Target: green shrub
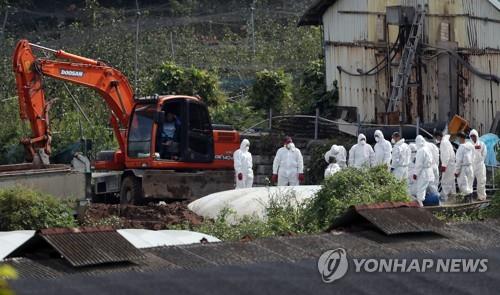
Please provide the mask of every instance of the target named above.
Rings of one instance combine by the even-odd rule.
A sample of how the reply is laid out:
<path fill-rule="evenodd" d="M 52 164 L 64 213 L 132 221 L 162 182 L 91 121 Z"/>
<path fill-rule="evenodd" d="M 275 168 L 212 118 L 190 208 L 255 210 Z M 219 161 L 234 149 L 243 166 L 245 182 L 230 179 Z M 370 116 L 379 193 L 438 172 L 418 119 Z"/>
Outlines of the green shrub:
<path fill-rule="evenodd" d="M 198 225 L 182 224 L 171 227 L 169 229 L 187 229 L 211 235 L 225 241 L 235 241 L 240 240 L 246 237 L 254 238 L 260 238 L 276 236 L 284 236 L 315 231 L 312 227 L 304 226 L 303 219 L 303 215 L 304 205 L 298 203 L 294 195 L 286 194 L 271 197 L 269 205 L 265 209 L 266 219 L 262 220 L 254 216 L 247 216 L 237 219 L 234 212 L 227 208 L 222 210 L 214 220 L 205 220 L 202 224 Z"/>
<path fill-rule="evenodd" d="M 374 203 L 388 201 L 410 201 L 406 182 L 397 180 L 386 168 L 380 166 L 375 168 L 363 169 L 347 168 L 337 173 L 333 176 L 324 181 L 322 189 L 318 193 L 307 205 L 304 214 L 304 224 L 322 229 L 326 229 L 336 217 L 340 216 L 346 209 L 352 205 Z"/>
<path fill-rule="evenodd" d="M 4 231 L 17 230 L 34 230 L 52 227 L 71 227 L 75 226 L 72 209 L 69 205 L 49 195 L 44 194 L 25 188 L 17 187 L 0 190 L 0 230 Z"/>
<path fill-rule="evenodd" d="M 268 110 L 271 108 L 276 111 L 279 112 L 285 107 L 291 96 L 291 81 L 289 76 L 282 70 L 274 71 L 264 70 L 256 73 L 256 80 L 251 89 L 250 96 L 249 96 L 251 105 L 256 109 Z"/>
<path fill-rule="evenodd" d="M 158 94 L 173 94 L 173 93 L 181 95 L 199 95 L 206 102 L 208 106 L 216 106 L 223 103 L 222 93 L 219 87 L 219 78 L 215 73 L 200 69 L 193 66 L 185 68 L 177 65 L 171 62 L 165 62 L 159 67 L 152 80 L 151 91 Z"/>
<path fill-rule="evenodd" d="M 337 82 L 335 81 L 332 86 L 332 90 L 328 91 L 327 89 L 325 73 L 326 73 L 325 67 L 323 59 L 318 60 L 314 60 L 307 65 L 299 78 L 299 84 L 296 91 L 298 96 L 297 100 L 299 101 L 303 112 L 313 114 L 317 106 L 320 110 L 322 115 L 332 115 L 339 96 L 337 86 Z"/>

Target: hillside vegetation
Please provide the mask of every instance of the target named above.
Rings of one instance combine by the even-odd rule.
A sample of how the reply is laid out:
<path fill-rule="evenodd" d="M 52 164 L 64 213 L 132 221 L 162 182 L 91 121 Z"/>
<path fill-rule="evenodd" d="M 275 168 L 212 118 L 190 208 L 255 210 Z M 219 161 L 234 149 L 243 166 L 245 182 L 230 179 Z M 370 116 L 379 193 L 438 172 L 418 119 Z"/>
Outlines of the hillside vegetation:
<path fill-rule="evenodd" d="M 213 83 L 215 96 L 206 98 L 211 104 L 211 110 L 217 123 L 230 123 L 241 129 L 261 120 L 266 111 L 261 109 L 266 103 L 253 103 L 249 98 L 258 72 L 266 71 L 276 72 L 287 92 L 283 97 L 287 99 L 276 103 L 283 112 L 310 112 L 315 100 L 334 100 L 336 95 L 326 94 L 321 63 L 321 30 L 314 27 L 297 27 L 297 20 L 312 0 L 289 1 L 241 0 L 138 1 L 138 10 L 135 1 L 124 0 L 118 1 L 99 0 L 65 1 L 34 0 L 12 1 L 1 0 L 1 17 L 6 23 L 1 37 L 0 88 L 0 119 L 3 127 L 0 131 L 0 163 L 20 161 L 22 153 L 17 146 L 19 138 L 30 134 L 29 126 L 18 121 L 17 101 L 11 65 L 11 55 L 16 42 L 22 37 L 41 45 L 66 51 L 101 60 L 119 69 L 128 77 L 138 96 L 152 95 L 157 91 L 175 91 L 169 85 L 161 87 L 156 79 L 166 65 L 197 71 L 204 83 Z M 83 137 L 94 141 L 94 151 L 112 148 L 116 146 L 111 130 L 108 126 L 108 110 L 98 95 L 91 90 L 46 78 L 44 86 L 48 99 L 59 98 L 51 112 L 51 121 L 54 138 L 53 142 L 56 152 Z M 81 104 L 89 120 L 79 112 L 71 96 Z M 37 51 L 38 56 L 43 56 L 42 52 Z M 137 56 L 137 73 L 135 62 Z"/>

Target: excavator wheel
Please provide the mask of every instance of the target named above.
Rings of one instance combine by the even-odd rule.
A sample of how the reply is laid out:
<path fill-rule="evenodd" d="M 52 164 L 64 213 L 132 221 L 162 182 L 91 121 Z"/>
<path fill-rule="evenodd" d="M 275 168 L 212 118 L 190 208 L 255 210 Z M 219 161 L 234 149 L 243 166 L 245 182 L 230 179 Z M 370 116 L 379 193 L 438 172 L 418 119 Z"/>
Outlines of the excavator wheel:
<path fill-rule="evenodd" d="M 140 179 L 132 175 L 130 175 L 125 177 L 122 181 L 120 193 L 120 204 L 125 205 L 130 204 L 137 205 L 141 205 L 143 200 L 143 195 L 141 183 Z"/>

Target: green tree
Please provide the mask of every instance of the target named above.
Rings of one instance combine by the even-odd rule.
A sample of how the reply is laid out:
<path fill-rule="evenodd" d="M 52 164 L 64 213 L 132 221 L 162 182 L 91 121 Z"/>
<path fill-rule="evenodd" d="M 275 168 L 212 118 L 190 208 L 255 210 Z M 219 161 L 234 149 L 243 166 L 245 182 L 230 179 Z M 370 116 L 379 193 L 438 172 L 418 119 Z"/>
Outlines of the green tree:
<path fill-rule="evenodd" d="M 170 62 L 165 62 L 159 68 L 153 79 L 151 88 L 153 93 L 164 94 L 173 94 L 198 95 L 210 106 L 216 106 L 223 102 L 222 93 L 219 87 L 219 81 L 217 75 L 208 71 L 199 69 L 192 66 L 188 68 L 184 68 Z"/>
<path fill-rule="evenodd" d="M 313 113 L 316 107 L 320 108 L 320 113 L 328 115 L 333 111 L 338 99 L 338 91 L 336 82 L 332 85 L 334 90 L 327 90 L 324 60 L 315 60 L 307 65 L 300 77 L 297 94 L 297 100 L 300 101 L 301 106 L 301 110 L 307 113 Z"/>
<path fill-rule="evenodd" d="M 282 70 L 274 71 L 264 70 L 256 73 L 256 79 L 251 89 L 250 95 L 249 97 L 251 105 L 256 109 L 261 109 L 265 110 L 272 109 L 279 112 L 279 111 L 283 110 L 286 105 L 287 101 L 289 101 L 291 97 L 291 84 L 290 77 Z"/>

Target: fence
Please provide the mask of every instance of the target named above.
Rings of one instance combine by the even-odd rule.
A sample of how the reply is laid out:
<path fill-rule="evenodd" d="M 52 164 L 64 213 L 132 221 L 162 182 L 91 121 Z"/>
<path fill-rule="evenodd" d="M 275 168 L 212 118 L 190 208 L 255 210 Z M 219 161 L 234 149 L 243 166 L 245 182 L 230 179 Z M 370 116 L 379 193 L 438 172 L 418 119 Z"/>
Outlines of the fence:
<path fill-rule="evenodd" d="M 352 123 L 341 120 L 333 120 L 322 117 L 319 114 L 319 109 L 316 109 L 316 113 L 314 116 L 301 114 L 285 115 L 281 115 L 273 116 L 272 110 L 270 110 L 268 118 L 257 123 L 245 129 L 242 133 L 248 133 L 253 131 L 259 127 L 267 124 L 267 131 L 273 131 L 273 120 L 292 118 L 301 118 L 314 120 L 314 134 L 310 137 L 316 140 L 319 138 L 319 130 L 320 124 L 329 124 L 338 127 L 339 131 L 355 136 L 357 136 L 363 128 L 374 128 L 378 127 L 383 128 L 399 128 L 400 134 L 403 134 L 403 128 L 409 128 L 413 129 L 415 133 L 415 137 L 422 133 L 429 137 L 433 138 L 433 135 L 421 126 L 419 118 L 416 119 L 416 124 L 401 124 L 397 125 L 385 124 L 378 124 L 362 122 L 358 114 L 357 122 Z M 341 128 L 343 127 L 349 127 L 347 128 Z"/>

